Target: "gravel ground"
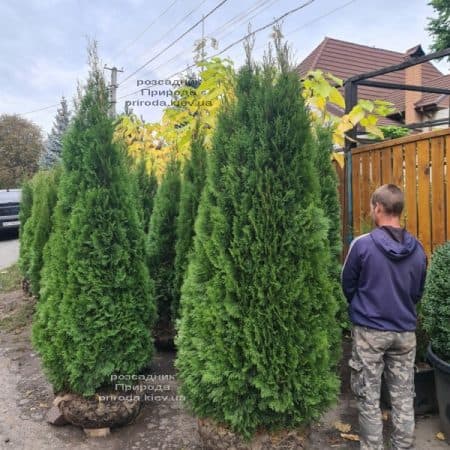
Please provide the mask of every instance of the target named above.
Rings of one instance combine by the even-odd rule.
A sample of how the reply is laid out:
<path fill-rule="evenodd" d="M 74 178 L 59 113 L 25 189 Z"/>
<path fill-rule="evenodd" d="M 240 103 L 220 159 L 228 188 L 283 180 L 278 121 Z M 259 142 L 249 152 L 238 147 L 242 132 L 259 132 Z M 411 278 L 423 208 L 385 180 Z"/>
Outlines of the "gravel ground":
<path fill-rule="evenodd" d="M 52 389 L 43 375 L 39 359 L 30 346 L 30 325 L 19 321 L 16 327 L 9 327 L 7 331 L 0 328 L 0 378 L 2 385 L 0 392 L 0 449 L 29 450 L 102 449 L 115 450 L 147 449 L 154 450 L 202 450 L 197 429 L 197 421 L 176 398 L 178 386 L 175 376 L 166 383 L 171 387 L 167 392 L 169 399 L 146 401 L 143 410 L 133 424 L 113 431 L 107 438 L 88 439 L 82 430 L 73 426 L 55 427 L 45 423 L 45 415 L 53 399 Z M 334 427 L 334 422 L 339 421 L 350 424 L 352 428 L 351 433 L 357 433 L 357 420 L 356 405 L 349 392 L 347 366 L 343 363 L 341 376 L 344 380 L 341 397 L 338 405 L 328 411 L 320 422 L 312 428 L 310 450 L 353 449 L 359 448 L 358 443 L 342 439 L 339 432 Z M 435 435 L 439 430 L 439 422 L 436 416 L 418 418 L 416 437 L 418 450 L 428 450 L 449 449 L 448 445 L 436 439 Z M 24 297 L 19 290 L 6 294 L 0 294 L 0 319 L 17 313 L 21 308 L 30 307 L 31 300 Z M 158 375 L 175 375 L 173 364 L 175 354 L 171 352 L 158 352 L 147 374 Z M 386 422 L 386 436 L 390 430 L 390 423 Z M 344 345 L 348 352 L 349 342 Z"/>

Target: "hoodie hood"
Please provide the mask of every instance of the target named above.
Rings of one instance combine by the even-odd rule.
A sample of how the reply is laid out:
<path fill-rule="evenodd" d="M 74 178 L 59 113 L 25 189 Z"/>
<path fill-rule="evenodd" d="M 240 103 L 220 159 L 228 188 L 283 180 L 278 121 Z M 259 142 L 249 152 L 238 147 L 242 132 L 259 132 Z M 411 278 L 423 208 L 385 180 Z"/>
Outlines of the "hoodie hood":
<path fill-rule="evenodd" d="M 406 258 L 413 253 L 417 245 L 417 240 L 409 233 L 405 229 L 403 232 L 403 242 L 401 243 L 396 241 L 385 231 L 379 228 L 376 228 L 369 234 L 377 247 L 381 250 L 391 259 L 398 260 Z"/>

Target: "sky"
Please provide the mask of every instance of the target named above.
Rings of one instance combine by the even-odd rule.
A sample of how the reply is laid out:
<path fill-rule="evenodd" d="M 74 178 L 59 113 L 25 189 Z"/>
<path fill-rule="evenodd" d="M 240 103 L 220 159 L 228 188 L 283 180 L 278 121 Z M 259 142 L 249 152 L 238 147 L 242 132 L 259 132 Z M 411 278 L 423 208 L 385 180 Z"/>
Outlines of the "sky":
<path fill-rule="evenodd" d="M 124 101 L 143 100 L 139 94 L 126 95 L 138 90 L 137 84 L 146 80 L 163 80 L 193 63 L 193 43 L 203 35 L 201 23 L 169 49 L 164 49 L 219 4 L 222 0 L 167 0 L 163 2 L 151 0 L 17 0 L 13 1 L 0 0 L 0 114 L 21 114 L 41 127 L 44 135 L 50 132 L 58 104 L 62 96 L 66 96 L 71 107 L 78 80 L 81 84 L 87 77 L 87 42 L 93 39 L 97 41 L 102 64 L 124 70 L 118 74 L 117 113 L 124 111 Z M 254 30 L 269 23 L 283 14 L 304 4 L 304 8 L 286 17 L 283 22 L 283 33 L 294 51 L 296 61 L 301 62 L 325 37 L 329 37 L 401 52 L 420 43 L 428 54 L 432 41 L 426 30 L 427 20 L 434 12 L 426 0 L 228 0 L 204 20 L 204 36 L 218 39 L 219 51 L 247 34 L 249 23 Z M 157 121 L 161 116 L 161 106 L 133 107 L 135 113 L 148 121 Z M 272 30 L 268 29 L 255 35 L 254 58 L 261 59 Z M 245 56 L 242 44 L 238 44 L 222 55 L 233 59 L 235 67 L 242 65 Z M 436 64 L 443 73 L 449 73 L 450 66 L 445 60 Z M 135 71 L 152 59 L 153 61 L 133 75 Z M 207 54 L 212 55 L 217 51 L 208 47 Z M 105 71 L 106 77 L 110 78 L 110 71 Z"/>

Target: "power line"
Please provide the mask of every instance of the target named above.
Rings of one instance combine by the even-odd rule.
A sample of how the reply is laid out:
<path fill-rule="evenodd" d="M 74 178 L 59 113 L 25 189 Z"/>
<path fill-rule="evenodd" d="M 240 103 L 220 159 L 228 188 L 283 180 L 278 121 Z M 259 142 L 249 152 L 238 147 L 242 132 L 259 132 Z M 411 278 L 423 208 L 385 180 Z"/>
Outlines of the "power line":
<path fill-rule="evenodd" d="M 29 111 L 23 113 L 19 113 L 19 115 L 25 115 L 34 113 L 46 110 L 52 108 L 56 107 L 60 104 L 55 104 L 35 110 Z"/>
<path fill-rule="evenodd" d="M 256 10 L 262 7 L 268 3 L 274 1 L 272 0 L 258 0 L 249 10 L 243 11 L 232 18 L 227 22 L 217 29 L 213 32 L 217 34 L 221 34 L 225 31 L 231 26 L 236 24 L 243 20 L 249 15 Z"/>
<path fill-rule="evenodd" d="M 304 8 L 314 2 L 316 0 L 308 0 L 308 1 L 289 11 L 283 14 L 268 24 L 265 25 L 252 32 L 249 33 L 240 39 L 227 46 L 226 48 L 215 54 L 204 59 L 206 60 L 211 59 L 222 54 L 229 49 L 233 47 L 246 39 L 250 36 L 262 31 L 268 28 L 278 22 L 282 19 Z M 196 67 L 196 64 L 192 64 L 186 68 L 171 75 L 164 78 L 169 79 L 191 68 Z M 121 99 L 128 97 L 141 91 L 141 89 L 123 95 L 118 98 Z"/>
<path fill-rule="evenodd" d="M 202 0 L 188 13 L 171 28 L 165 33 L 157 40 L 151 44 L 151 47 L 156 47 L 159 43 L 163 42 L 166 37 L 166 36 L 170 36 L 173 31 L 182 23 L 187 19 L 207 1 L 208 0 Z M 126 80 L 122 81 L 125 82 Z"/>
<path fill-rule="evenodd" d="M 252 16 L 249 20 L 258 15 L 279 0 L 264 0 L 261 2 L 260 0 L 255 3 L 255 5 L 259 3 L 259 5 L 253 7 L 246 12 L 244 11 L 238 14 L 231 19 L 225 24 L 212 32 L 210 36 L 214 36 L 228 24 L 231 24 L 223 30 L 224 31 L 232 25 L 236 25 L 246 19 L 246 17 L 257 9 L 260 8 L 266 4 L 266 6 L 260 11 Z M 163 66 L 177 59 L 188 52 L 188 50 L 183 50 L 178 53 L 168 60 L 161 63 L 157 66 L 150 69 L 154 72 Z M 225 36 L 230 33 L 223 34 L 221 35 Z M 239 19 L 237 23 L 235 19 Z M 267 6 L 268 1 L 269 3 Z"/>
<path fill-rule="evenodd" d="M 287 12 L 275 19 L 270 23 L 259 28 L 254 31 L 250 32 L 245 36 L 229 45 L 225 48 L 219 52 L 213 55 L 206 58 L 207 59 L 211 59 L 218 56 L 222 54 L 231 48 L 240 43 L 249 37 L 266 29 L 275 24 L 286 17 L 308 6 L 316 0 L 309 0 L 298 7 Z M 192 64 L 184 69 L 177 72 L 165 78 L 169 79 L 187 70 L 196 66 L 196 64 Z"/>
<path fill-rule="evenodd" d="M 160 56 L 179 41 L 191 31 L 198 26 L 201 22 L 212 14 L 224 4 L 229 0 L 222 0 L 221 2 L 193 25 L 181 35 L 153 57 L 133 72 L 122 81 L 122 84 L 144 68 L 149 64 Z"/>
<path fill-rule="evenodd" d="M 314 19 L 303 24 L 295 29 L 290 31 L 285 34 L 285 36 L 288 36 L 299 31 L 300 30 L 307 27 L 308 26 L 319 21 L 324 18 L 340 10 L 357 1 L 358 0 L 351 0 L 346 3 L 339 6 L 324 14 L 319 16 Z M 255 50 L 259 50 L 265 46 L 261 45 Z"/>
<path fill-rule="evenodd" d="M 136 42 L 162 17 L 178 2 L 178 0 L 174 0 L 158 17 L 154 20 L 140 33 L 129 43 L 117 52 L 112 58 L 114 60 L 126 50 L 132 46 Z"/>
<path fill-rule="evenodd" d="M 334 13 L 335 12 L 340 10 L 357 1 L 358 0 L 351 0 L 346 3 L 339 6 L 328 12 L 308 22 L 293 30 L 288 32 L 286 35 L 289 35 L 294 33 L 305 27 L 310 25 Z"/>

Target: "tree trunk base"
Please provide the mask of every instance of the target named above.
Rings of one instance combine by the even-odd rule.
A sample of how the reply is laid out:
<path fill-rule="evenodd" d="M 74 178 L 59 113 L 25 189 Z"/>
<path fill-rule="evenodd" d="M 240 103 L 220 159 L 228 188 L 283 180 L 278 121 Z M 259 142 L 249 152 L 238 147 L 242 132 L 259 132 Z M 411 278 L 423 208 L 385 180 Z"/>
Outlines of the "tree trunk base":
<path fill-rule="evenodd" d="M 141 407 L 141 399 L 139 394 L 133 391 L 123 392 L 112 391 L 108 392 L 99 392 L 95 395 L 91 397 L 85 397 L 74 394 L 68 394 L 55 398 L 55 403 L 59 408 L 67 421 L 72 424 L 87 429 L 107 429 L 126 425 L 133 421 L 139 414 Z"/>
<path fill-rule="evenodd" d="M 251 441 L 247 442 L 239 435 L 235 433 L 225 426 L 218 424 L 210 419 L 198 419 L 198 429 L 204 450 L 298 450 L 308 448 L 309 440 L 309 428 L 299 428 L 292 430 L 283 430 L 275 432 L 258 431 Z"/>

